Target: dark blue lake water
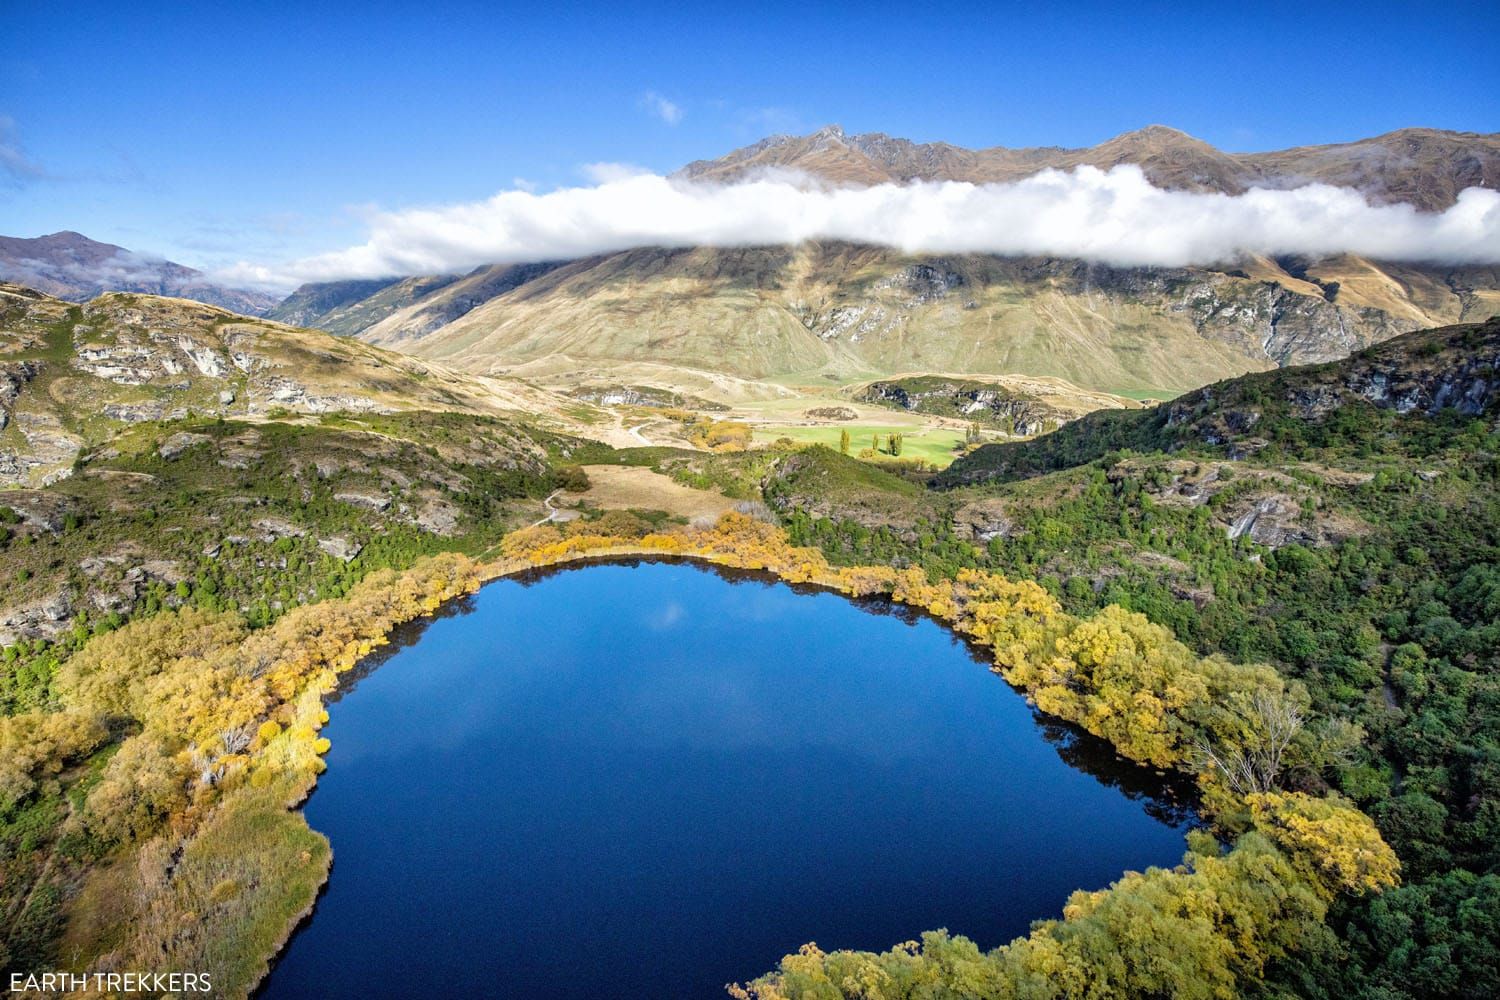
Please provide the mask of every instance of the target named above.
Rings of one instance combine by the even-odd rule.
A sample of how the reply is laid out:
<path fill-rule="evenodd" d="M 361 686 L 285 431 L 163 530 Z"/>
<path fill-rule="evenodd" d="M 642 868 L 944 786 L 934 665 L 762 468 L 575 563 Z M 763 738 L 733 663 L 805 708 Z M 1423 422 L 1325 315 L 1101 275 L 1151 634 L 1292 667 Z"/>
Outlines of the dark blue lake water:
<path fill-rule="evenodd" d="M 863 603 L 689 564 L 600 565 L 493 583 L 429 623 L 401 631 L 393 648 L 366 663 L 330 709 L 328 770 L 305 809 L 310 825 L 332 838 L 336 864 L 312 919 L 296 934 L 262 991 L 265 998 L 423 996 L 547 998 L 723 997 L 723 983 L 755 977 L 802 944 L 880 950 L 941 926 L 990 948 L 1026 931 L 1031 920 L 1057 915 L 1072 889 L 1102 887 L 1126 869 L 1178 862 L 1190 812 L 1155 775 L 1122 763 L 1100 742 L 1043 719 L 942 626 L 885 603 Z"/>

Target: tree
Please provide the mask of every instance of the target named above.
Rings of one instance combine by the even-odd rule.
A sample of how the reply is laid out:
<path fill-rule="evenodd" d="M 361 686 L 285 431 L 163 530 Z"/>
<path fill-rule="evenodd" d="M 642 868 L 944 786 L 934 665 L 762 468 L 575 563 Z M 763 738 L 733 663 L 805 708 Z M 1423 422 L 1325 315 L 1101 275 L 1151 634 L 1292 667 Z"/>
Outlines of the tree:
<path fill-rule="evenodd" d="M 1237 743 L 1216 745 L 1207 739 L 1195 740 L 1196 754 L 1206 767 L 1223 778 L 1235 793 L 1245 795 L 1273 791 L 1284 768 L 1286 756 L 1304 726 L 1303 708 L 1279 690 L 1263 689 L 1254 693 L 1245 721 L 1243 738 Z"/>
<path fill-rule="evenodd" d="M 847 428 L 843 428 L 840 433 L 840 452 L 845 455 L 848 455 L 851 447 L 851 437 Z"/>

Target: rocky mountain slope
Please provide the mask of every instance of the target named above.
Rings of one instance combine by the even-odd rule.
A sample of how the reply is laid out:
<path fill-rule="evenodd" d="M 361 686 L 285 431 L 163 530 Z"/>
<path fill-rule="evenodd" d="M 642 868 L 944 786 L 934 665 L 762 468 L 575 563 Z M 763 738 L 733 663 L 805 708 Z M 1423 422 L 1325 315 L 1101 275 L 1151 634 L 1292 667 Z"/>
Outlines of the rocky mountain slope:
<path fill-rule="evenodd" d="M 543 414 L 579 404 L 520 383 L 468 376 L 354 341 L 241 316 L 202 303 L 115 292 L 78 306 L 20 286 L 0 284 L 0 485 L 41 485 L 68 475 L 80 451 L 102 444 L 129 425 L 197 416 L 262 419 L 271 414 L 388 413 L 410 410 Z"/>
<path fill-rule="evenodd" d="M 1447 208 L 1465 187 L 1500 188 L 1500 135 L 1410 128 L 1354 142 L 1257 153 L 1227 153 L 1176 129 L 1156 125 L 1123 134 L 1096 146 L 1078 149 L 1056 147 L 968 149 L 944 143 L 918 143 L 877 133 L 850 135 L 834 124 L 805 136 L 776 135 L 713 160 L 695 161 L 677 174 L 691 180 L 732 182 L 769 170 L 795 170 L 832 183 L 860 185 L 925 181 L 1010 182 L 1047 169 L 1071 170 L 1084 164 L 1106 170 L 1120 164 L 1138 164 L 1159 188 L 1239 194 L 1252 187 L 1286 188 L 1316 182 L 1357 189 L 1378 203 L 1406 202 L 1428 211 Z"/>
<path fill-rule="evenodd" d="M 912 256 L 884 248 L 821 241 L 796 247 L 639 249 L 554 266 L 473 306 L 475 284 L 515 277 L 517 267 L 480 272 L 363 330 L 362 338 L 473 371 L 500 372 L 555 356 L 594 366 L 648 361 L 755 378 L 804 377 L 839 380 L 922 371 L 1055 376 L 1094 390 L 1168 396 L 1224 377 L 1275 366 L 1333 359 L 1401 332 L 1500 313 L 1500 269 L 1384 264 L 1347 256 L 1314 261 L 1253 259 L 1232 268 L 1115 268 L 1068 260 L 963 255 Z"/>
<path fill-rule="evenodd" d="M 0 236 L 0 280 L 17 283 L 68 301 L 83 302 L 110 290 L 173 296 L 204 302 L 247 315 L 261 315 L 277 303 L 277 297 L 262 292 L 225 287 L 211 282 L 200 271 L 173 262 L 139 254 L 112 244 L 100 243 L 75 232 L 65 231 L 31 239 Z"/>
<path fill-rule="evenodd" d="M 372 326 L 408 306 L 425 300 L 458 280 L 457 275 L 436 275 L 394 279 L 382 279 L 304 284 L 266 314 L 266 318 L 291 325 L 319 329 L 342 335 L 352 335 Z"/>

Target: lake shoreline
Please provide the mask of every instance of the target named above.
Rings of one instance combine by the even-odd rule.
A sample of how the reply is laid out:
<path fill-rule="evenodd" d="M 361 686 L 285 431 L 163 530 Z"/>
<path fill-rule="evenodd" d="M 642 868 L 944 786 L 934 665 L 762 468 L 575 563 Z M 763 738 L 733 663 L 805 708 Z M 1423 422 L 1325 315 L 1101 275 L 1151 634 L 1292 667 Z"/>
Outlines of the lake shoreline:
<path fill-rule="evenodd" d="M 545 875 L 545 858 L 588 836 L 568 832 L 599 803 L 612 803 L 591 820 L 617 832 L 599 856 L 602 874 L 619 851 L 645 851 L 653 860 L 625 867 L 661 873 L 620 896 L 600 885 L 599 903 L 632 924 L 655 911 L 671 926 L 681 908 L 665 903 L 696 858 L 720 855 L 717 817 L 769 814 L 775 801 L 800 802 L 772 836 L 781 848 L 757 858 L 754 834 L 714 869 L 719 875 L 681 899 L 725 915 L 719 926 L 740 927 L 747 903 L 786 879 L 801 857 L 822 856 L 829 889 L 776 896 L 800 907 L 801 919 L 758 921 L 759 950 L 711 947 L 728 931 L 705 931 L 695 965 L 744 979 L 809 935 L 867 947 L 940 919 L 993 946 L 1011 940 L 1037 918 L 1057 915 L 1069 891 L 1106 885 L 1123 869 L 1177 863 L 1185 813 L 1145 784 L 1150 772 L 1106 754 L 1107 776 L 1071 752 L 1082 734 L 1044 723 L 1013 687 L 999 683 L 973 645 L 932 616 L 881 597 L 854 598 L 766 573 L 652 551 L 594 555 L 504 575 L 514 583 L 445 605 L 444 620 L 423 619 L 391 637 L 397 656 L 344 686 L 332 719 L 331 787 L 320 784 L 305 819 L 339 846 L 369 830 L 385 831 L 342 854 L 341 871 L 312 924 L 271 976 L 268 997 L 298 996 L 316 986 L 322 968 L 340 982 L 373 988 L 352 963 L 357 940 L 386 941 L 369 953 L 373 969 L 401 948 L 398 915 L 408 905 L 429 913 L 466 913 L 472 889 L 449 881 L 450 863 L 416 852 L 410 894 L 397 903 L 373 872 L 406 869 L 391 847 L 436 821 L 470 884 L 492 885 L 488 899 L 513 898 L 496 823 L 519 832 L 572 816 L 544 840 L 509 857 L 536 858 L 522 882 L 541 894 L 534 910 L 570 922 L 564 878 Z M 805 808 L 824 771 L 817 754 L 794 766 L 800 785 L 781 772 L 784 727 L 809 734 L 794 742 L 801 756 L 827 739 L 855 754 L 842 788 L 863 788 L 837 815 L 864 818 L 826 842 L 818 830 L 838 831 L 849 822 Z M 702 830 L 701 848 L 685 846 L 688 869 L 654 853 L 659 831 L 636 810 L 638 774 L 657 773 L 658 763 L 679 776 L 663 785 L 680 829 Z M 618 973 L 620 996 L 636 996 L 640 968 L 598 958 L 569 987 L 513 969 L 479 978 L 506 995 L 571 996 L 581 982 L 602 990 Z M 871 869 L 885 872 L 855 898 L 836 888 L 844 857 L 857 865 L 887 823 L 914 822 L 899 840 L 912 846 Z M 878 890 L 883 879 L 930 866 L 930 888 L 915 898 Z M 529 920 L 518 913 L 494 946 L 530 954 Z M 865 925 L 818 911 L 828 905 L 891 916 Z M 910 788 L 909 762 L 890 773 L 887 755 L 899 744 L 901 759 L 934 771 Z M 463 690 L 465 708 L 456 717 L 428 695 Z M 693 776 L 707 758 L 729 769 L 706 786 Z M 475 829 L 489 830 L 499 853 L 472 854 Z M 638 711 L 659 696 L 676 706 L 672 719 Z M 575 943 L 589 954 L 612 954 L 609 943 L 585 936 Z M 827 716 L 812 723 L 829 684 L 840 685 Z M 564 789 L 603 781 L 594 794 L 574 803 Z M 917 806 L 939 788 L 951 807 L 933 810 Z M 521 774 L 548 774 L 542 801 Z M 677 749 L 642 759 L 639 750 L 660 740 Z M 481 820 L 469 810 L 476 794 L 496 813 Z M 662 995 L 697 995 L 709 989 L 701 980 Z M 527 693 L 524 702 L 494 701 L 497 690 Z M 405 789 L 421 784 L 421 819 Z M 916 901 L 930 892 L 949 900 L 936 908 Z M 589 754 L 605 739 L 604 772 Z M 741 736 L 762 749 L 740 759 Z M 1088 817 L 1117 817 L 1090 834 Z M 738 694 L 727 706 L 718 700 L 728 682 Z M 815 801 L 839 802 L 841 791 L 831 788 Z M 921 837 L 940 829 L 946 832 L 922 849 Z M 744 720 L 776 720 L 746 732 Z M 595 735 L 574 744 L 574 726 Z M 1036 808 L 1033 824 L 1012 822 Z M 534 762 L 530 746 L 551 748 Z M 691 805 L 718 795 L 712 809 Z M 554 715 L 567 721 L 535 730 Z M 741 789 L 738 775 L 759 775 Z M 430 751 L 428 732 L 443 734 Z"/>

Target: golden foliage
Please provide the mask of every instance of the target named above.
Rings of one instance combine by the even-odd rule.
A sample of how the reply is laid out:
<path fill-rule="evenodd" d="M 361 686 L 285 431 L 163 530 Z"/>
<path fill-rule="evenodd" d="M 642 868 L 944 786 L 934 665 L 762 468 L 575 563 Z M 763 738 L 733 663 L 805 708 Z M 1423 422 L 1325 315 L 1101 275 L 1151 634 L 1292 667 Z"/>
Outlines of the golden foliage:
<path fill-rule="evenodd" d="M 268 628 L 252 632 L 239 615 L 186 609 L 153 615 L 92 640 L 61 667 L 55 683 L 64 711 L 0 719 L 0 793 L 25 794 L 39 773 L 86 754 L 103 742 L 110 722 L 138 731 L 123 741 L 72 822 L 99 842 L 120 844 L 140 857 L 137 884 L 113 925 L 93 929 L 94 939 L 125 943 L 97 961 L 117 967 L 145 966 L 169 957 L 175 966 L 211 971 L 226 994 L 247 991 L 295 917 L 310 904 L 328 868 L 327 843 L 287 811 L 309 792 L 329 745 L 317 732 L 328 719 L 321 700 L 342 673 L 380 644 L 395 625 L 436 610 L 443 601 L 477 589 L 479 577 L 471 560 L 452 553 L 424 560 L 405 572 L 374 572 L 341 599 L 294 609 Z M 173 867 L 148 863 L 163 856 L 182 859 Z"/>
<path fill-rule="evenodd" d="M 1333 798 L 1320 798 L 1293 792 L 1269 792 L 1247 796 L 1255 826 L 1291 854 L 1298 864 L 1331 896 L 1339 892 L 1362 894 L 1395 886 L 1399 880 L 1400 863 L 1392 849 L 1383 840 L 1370 817 L 1344 801 Z"/>
<path fill-rule="evenodd" d="M 14 716 L 0 716 L 0 810 L 6 809 L 30 793 L 36 786 L 37 780 L 59 774 L 68 763 L 81 759 L 99 747 L 107 739 L 108 731 L 100 720 L 92 716 L 75 712 L 45 713 L 33 712 Z"/>

